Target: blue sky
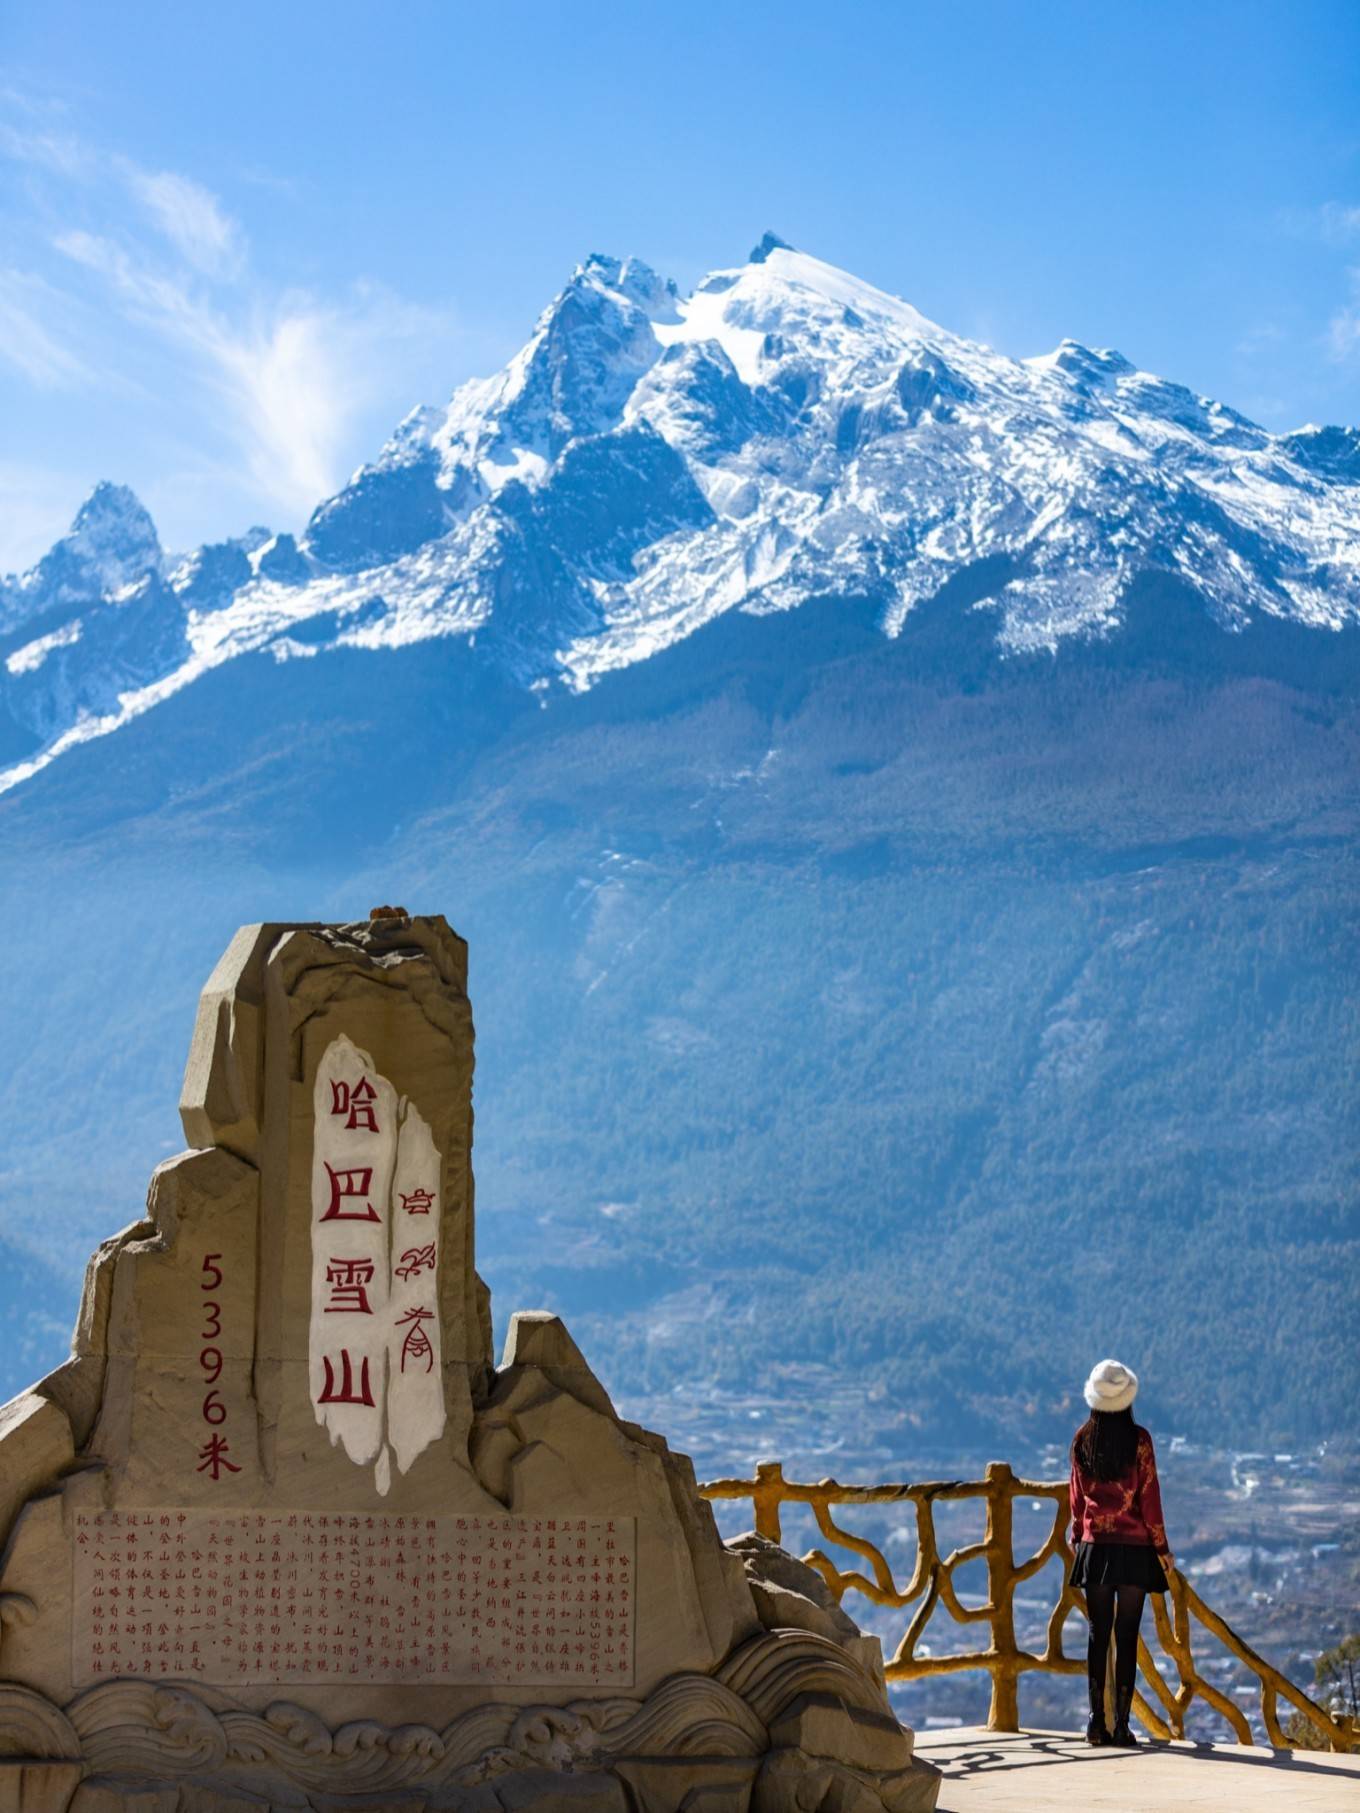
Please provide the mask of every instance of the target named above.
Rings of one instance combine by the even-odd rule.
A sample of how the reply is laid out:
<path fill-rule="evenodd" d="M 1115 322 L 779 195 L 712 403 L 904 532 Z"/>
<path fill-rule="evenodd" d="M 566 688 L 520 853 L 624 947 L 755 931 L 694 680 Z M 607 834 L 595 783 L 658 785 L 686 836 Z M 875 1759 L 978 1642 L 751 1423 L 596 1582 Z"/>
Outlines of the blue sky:
<path fill-rule="evenodd" d="M 0 6 L 0 569 L 37 556 L 102 476 L 133 484 L 175 548 L 263 523 L 295 528 L 413 405 L 504 362 L 578 259 L 593 250 L 638 254 L 687 287 L 706 270 L 740 261 L 765 228 L 907 298 L 939 322 L 1024 357 L 1069 336 L 1109 346 L 1277 427 L 1360 418 L 1360 4 L 897 4 L 780 5 L 392 4 L 73 5 L 64 0 L 5 0 Z"/>

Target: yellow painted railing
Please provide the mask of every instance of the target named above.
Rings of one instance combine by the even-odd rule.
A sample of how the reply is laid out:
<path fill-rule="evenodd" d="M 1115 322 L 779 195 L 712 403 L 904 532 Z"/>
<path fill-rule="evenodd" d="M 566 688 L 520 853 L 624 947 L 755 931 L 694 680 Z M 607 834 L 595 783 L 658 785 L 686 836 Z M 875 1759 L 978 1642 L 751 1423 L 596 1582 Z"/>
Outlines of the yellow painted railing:
<path fill-rule="evenodd" d="M 802 1558 L 818 1571 L 837 1600 L 854 1590 L 880 1606 L 910 1611 L 905 1631 L 885 1665 L 888 1680 L 906 1681 L 952 1672 L 986 1670 L 992 1682 L 988 1729 L 1019 1730 L 1018 1680 L 1027 1670 L 1084 1675 L 1085 1659 L 1064 1654 L 1062 1628 L 1073 1609 L 1085 1616 L 1084 1596 L 1067 1582 L 1072 1554 L 1067 1542 L 1069 1510 L 1067 1481 L 1023 1481 L 1004 1463 L 990 1464 L 983 1480 L 847 1486 L 831 1480 L 805 1485 L 785 1480 L 780 1462 L 758 1465 L 754 1479 L 719 1479 L 700 1487 L 709 1500 L 750 1500 L 757 1533 L 780 1542 L 784 1505 L 808 1506 L 826 1540 L 860 1559 L 869 1567 L 843 1569 L 818 1547 Z M 1159 1738 L 1183 1737 L 1186 1713 L 1197 1696 L 1222 1716 L 1241 1745 L 1253 1743 L 1251 1727 L 1240 1706 L 1205 1679 L 1196 1665 L 1191 1636 L 1196 1624 L 1249 1670 L 1260 1685 L 1261 1722 L 1271 1745 L 1287 1749 L 1291 1742 L 1279 1720 L 1279 1700 L 1288 1701 L 1331 1750 L 1360 1750 L 1360 1735 L 1318 1705 L 1243 1641 L 1178 1572 L 1172 1571 L 1168 1595 L 1151 1595 L 1158 1640 L 1178 1679 L 1173 1690 L 1145 1641 L 1138 1646 L 1142 1688 L 1135 1693 L 1134 1712 L 1146 1729 Z M 916 1558 L 911 1578 L 900 1588 L 880 1547 L 836 1523 L 832 1507 L 911 1504 L 915 1516 Z M 1015 1633 L 1014 1592 L 1056 1556 L 1062 1558 L 1061 1590 L 1047 1621 L 1044 1649 L 1038 1653 L 1019 1648 Z M 940 1557 L 933 1508 L 942 1502 L 983 1499 L 986 1519 L 983 1539 Z M 919 1640 L 940 1604 L 961 1625 L 984 1624 L 990 1629 L 988 1647 L 947 1655 L 921 1653 Z M 1053 1500 L 1054 1514 L 1048 1537 L 1034 1553 L 1017 1563 L 1013 1543 L 1014 1499 Z M 954 1587 L 955 1570 L 978 1559 L 986 1563 L 988 1598 L 978 1607 L 961 1604 Z"/>

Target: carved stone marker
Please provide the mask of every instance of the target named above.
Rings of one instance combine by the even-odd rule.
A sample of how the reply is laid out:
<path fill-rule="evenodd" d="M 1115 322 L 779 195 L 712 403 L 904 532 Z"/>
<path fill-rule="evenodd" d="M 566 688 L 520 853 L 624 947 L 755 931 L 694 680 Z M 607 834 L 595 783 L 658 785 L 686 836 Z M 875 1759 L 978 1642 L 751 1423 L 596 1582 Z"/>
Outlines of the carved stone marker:
<path fill-rule="evenodd" d="M 489 1298 L 473 1267 L 472 1036 L 464 946 L 443 921 L 389 909 L 356 926 L 262 925 L 238 933 L 202 993 L 180 1108 L 192 1149 L 154 1173 L 146 1214 L 91 1259 L 70 1362 L 0 1412 L 0 1807 L 86 1813 L 191 1813 L 210 1808 L 572 1809 L 646 1813 L 872 1813 L 933 1807 L 939 1782 L 888 1709 L 878 1648 L 827 1602 L 817 1575 L 754 1537 L 725 1548 L 687 1462 L 657 1436 L 621 1420 L 559 1319 L 536 1311 L 514 1316 L 500 1368 L 492 1362 Z"/>

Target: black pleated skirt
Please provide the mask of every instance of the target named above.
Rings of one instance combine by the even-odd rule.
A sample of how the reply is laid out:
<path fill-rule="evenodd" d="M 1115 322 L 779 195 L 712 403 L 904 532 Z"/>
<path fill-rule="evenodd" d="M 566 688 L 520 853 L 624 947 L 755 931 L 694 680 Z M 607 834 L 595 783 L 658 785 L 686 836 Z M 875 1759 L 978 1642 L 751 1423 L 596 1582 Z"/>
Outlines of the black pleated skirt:
<path fill-rule="evenodd" d="M 1138 1586 L 1149 1592 L 1162 1593 L 1168 1592 L 1168 1583 L 1157 1552 L 1149 1545 L 1083 1542 L 1078 1543 L 1069 1577 L 1070 1584 L 1084 1590 L 1091 1586 Z"/>

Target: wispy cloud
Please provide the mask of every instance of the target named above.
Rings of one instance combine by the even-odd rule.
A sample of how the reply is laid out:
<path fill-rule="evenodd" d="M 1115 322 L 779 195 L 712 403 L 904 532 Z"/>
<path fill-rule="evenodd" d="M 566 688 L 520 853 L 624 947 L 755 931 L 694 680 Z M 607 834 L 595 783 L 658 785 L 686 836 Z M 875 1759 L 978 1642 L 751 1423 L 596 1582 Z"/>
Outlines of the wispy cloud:
<path fill-rule="evenodd" d="M 214 391 L 225 406 L 241 454 L 258 486 L 276 495 L 290 512 L 310 508 L 337 482 L 336 457 L 354 412 L 372 401 L 371 375 L 386 370 L 378 353 L 401 341 L 449 329 L 439 312 L 411 305 L 376 285 L 359 286 L 341 302 L 323 302 L 297 291 L 271 301 L 254 294 L 232 308 L 175 275 L 145 264 L 117 242 L 81 230 L 58 235 L 54 243 L 65 256 L 103 278 L 126 313 L 188 354 L 196 377 Z"/>
<path fill-rule="evenodd" d="M 83 177 L 89 170 L 89 155 L 85 147 L 73 136 L 44 128 L 18 127 L 9 122 L 0 121 L 0 153 L 11 162 L 73 178 Z"/>
<path fill-rule="evenodd" d="M 1360 245 L 1360 202 L 1331 200 L 1315 206 L 1284 209 L 1276 217 L 1279 228 L 1289 236 L 1343 251 Z M 1339 274 L 1346 295 L 1333 308 L 1320 335 L 1314 330 L 1314 339 L 1333 363 L 1360 362 L 1360 265 L 1351 264 Z"/>
<path fill-rule="evenodd" d="M 1275 216 L 1276 225 L 1287 237 L 1335 245 L 1344 245 L 1360 239 L 1360 202 L 1332 200 L 1312 206 L 1293 206 L 1280 209 Z"/>
<path fill-rule="evenodd" d="M 27 173 L 27 212 L 22 221 L 31 256 L 0 268 L 0 363 L 39 389 L 132 387 L 134 371 L 171 433 L 193 441 L 182 463 L 234 474 L 237 488 L 275 503 L 275 516 L 305 513 L 338 484 L 353 461 L 351 442 L 365 412 L 400 396 L 401 374 L 433 340 L 450 340 L 455 329 L 448 311 L 411 304 L 383 285 L 360 281 L 327 295 L 274 285 L 256 269 L 245 229 L 214 191 L 190 174 L 148 167 L 63 131 L 64 120 L 13 116 L 0 122 L 0 156 Z"/>
<path fill-rule="evenodd" d="M 40 389 L 69 388 L 90 380 L 91 372 L 69 343 L 64 343 L 55 330 L 54 319 L 61 312 L 63 298 L 39 276 L 20 270 L 0 268 L 0 359 L 22 375 L 30 383 Z"/>
<path fill-rule="evenodd" d="M 1324 239 L 1333 244 L 1347 244 L 1360 239 L 1360 204 L 1347 204 L 1329 201 L 1319 210 L 1318 221 Z"/>
<path fill-rule="evenodd" d="M 198 182 L 172 172 L 147 173 L 130 164 L 125 165 L 129 187 L 169 241 L 191 266 L 210 275 L 224 274 L 238 266 L 244 254 L 243 239 L 237 224 L 224 212 L 216 197 Z"/>

